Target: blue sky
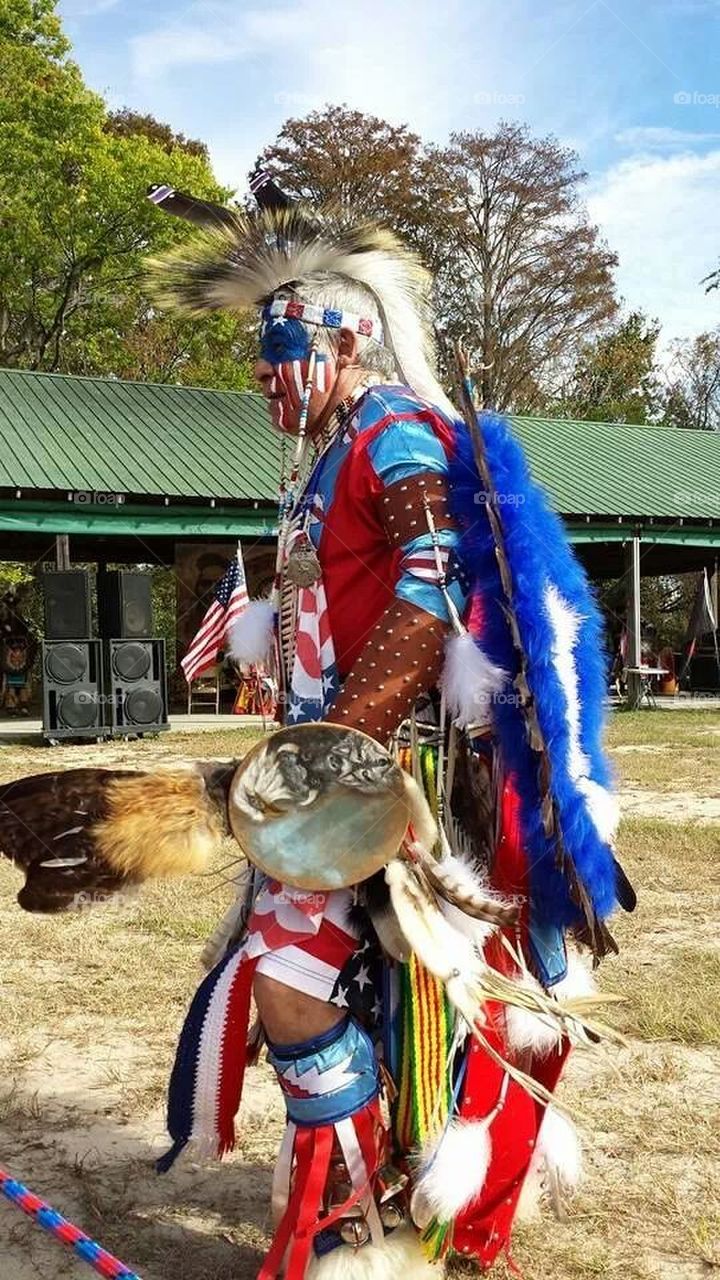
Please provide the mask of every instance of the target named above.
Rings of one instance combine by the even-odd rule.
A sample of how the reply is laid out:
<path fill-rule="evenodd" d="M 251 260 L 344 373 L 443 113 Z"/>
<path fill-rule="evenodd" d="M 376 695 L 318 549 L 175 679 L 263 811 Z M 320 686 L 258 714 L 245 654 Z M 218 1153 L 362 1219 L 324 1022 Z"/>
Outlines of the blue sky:
<path fill-rule="evenodd" d="M 86 79 L 114 105 L 150 112 L 186 134 L 207 141 L 219 179 L 242 190 L 256 152 L 273 139 L 285 118 L 341 102 L 411 127 L 428 139 L 443 142 L 452 130 L 490 128 L 501 118 L 527 121 L 536 133 L 551 133 L 576 149 L 589 176 L 585 192 L 591 215 L 620 257 L 618 285 L 628 306 L 639 307 L 662 322 L 664 343 L 720 323 L 720 293 L 705 295 L 699 281 L 720 260 L 720 0 L 460 0 L 265 0 L 264 5 L 230 0 L 61 0 L 60 9 Z"/>

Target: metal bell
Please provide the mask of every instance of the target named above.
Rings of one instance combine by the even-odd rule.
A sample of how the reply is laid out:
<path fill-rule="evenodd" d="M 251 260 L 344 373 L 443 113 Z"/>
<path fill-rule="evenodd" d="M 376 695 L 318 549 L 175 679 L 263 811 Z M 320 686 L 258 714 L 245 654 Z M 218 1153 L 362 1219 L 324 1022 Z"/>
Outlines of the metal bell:
<path fill-rule="evenodd" d="M 385 1204 L 381 1204 L 379 1211 L 382 1224 L 386 1231 L 391 1231 L 402 1225 L 405 1219 L 405 1215 L 397 1202 L 393 1201 Z"/>
<path fill-rule="evenodd" d="M 364 1218 L 355 1218 L 342 1221 L 340 1227 L 340 1234 L 344 1243 L 353 1247 L 358 1248 L 366 1244 L 370 1238 L 370 1230 L 368 1225 Z"/>
<path fill-rule="evenodd" d="M 378 1172 L 375 1183 L 375 1191 L 378 1202 L 382 1204 L 400 1193 L 406 1186 L 408 1182 L 408 1176 L 391 1164 L 386 1164 Z"/>

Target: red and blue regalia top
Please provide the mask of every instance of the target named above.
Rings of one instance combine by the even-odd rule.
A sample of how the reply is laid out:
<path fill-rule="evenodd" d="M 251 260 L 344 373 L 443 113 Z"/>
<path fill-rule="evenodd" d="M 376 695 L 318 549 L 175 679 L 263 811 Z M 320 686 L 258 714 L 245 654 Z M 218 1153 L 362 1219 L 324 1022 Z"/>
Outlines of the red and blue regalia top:
<path fill-rule="evenodd" d="M 406 387 L 380 385 L 369 388 L 358 400 L 342 430 L 323 455 L 310 478 L 304 497 L 310 512 L 308 531 L 320 559 L 338 671 L 341 680 L 349 673 L 373 626 L 396 596 L 447 623 L 448 607 L 439 583 L 436 550 L 422 509 L 417 510 L 417 535 L 397 546 L 391 545 L 383 519 L 383 495 L 389 487 L 426 472 L 446 477 L 453 448 L 454 426 Z M 465 599 L 455 553 L 460 535 L 453 528 L 438 529 L 437 537 L 451 597 L 461 612 Z"/>

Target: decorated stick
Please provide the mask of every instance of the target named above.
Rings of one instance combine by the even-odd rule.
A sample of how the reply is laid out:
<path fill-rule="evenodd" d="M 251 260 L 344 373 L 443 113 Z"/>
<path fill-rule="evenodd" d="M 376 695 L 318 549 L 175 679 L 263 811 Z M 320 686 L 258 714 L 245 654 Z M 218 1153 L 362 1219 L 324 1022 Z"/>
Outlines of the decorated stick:
<path fill-rule="evenodd" d="M 537 757 L 537 775 L 543 826 L 546 836 L 555 840 L 557 866 L 568 879 L 570 890 L 586 921 L 589 942 L 596 957 L 617 949 L 607 927 L 600 921 L 564 842 L 558 817 L 556 800 L 552 789 L 550 761 L 534 698 L 528 679 L 528 660 L 523 645 L 515 608 L 512 575 L 506 548 L 504 531 L 492 474 L 488 463 L 484 440 L 477 419 L 472 384 L 460 345 L 456 343 L 454 349 L 458 388 L 465 422 L 469 432 L 478 473 L 486 494 L 485 509 L 493 539 L 504 598 L 504 610 L 518 662 L 518 670 L 513 683 L 518 694 L 529 746 Z"/>
<path fill-rule="evenodd" d="M 94 1269 L 96 1273 L 111 1280 L 142 1280 L 138 1275 L 63 1217 L 19 1182 L 15 1180 L 0 1167 L 0 1193 L 24 1212 L 57 1240 L 72 1249 L 76 1256 Z"/>

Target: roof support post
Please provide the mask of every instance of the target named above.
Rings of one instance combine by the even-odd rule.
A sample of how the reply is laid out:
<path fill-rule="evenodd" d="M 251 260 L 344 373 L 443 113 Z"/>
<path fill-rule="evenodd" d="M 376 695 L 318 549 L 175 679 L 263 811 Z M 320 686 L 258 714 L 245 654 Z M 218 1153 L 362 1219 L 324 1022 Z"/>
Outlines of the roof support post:
<path fill-rule="evenodd" d="M 55 540 L 55 548 L 56 568 L 59 570 L 66 570 L 70 568 L 69 535 L 65 534 L 57 534 Z"/>
<path fill-rule="evenodd" d="M 640 704 L 642 693 L 641 680 L 637 670 L 641 664 L 640 554 L 640 536 L 637 532 L 625 546 L 626 568 L 625 572 L 626 592 L 627 646 L 627 667 L 637 669 L 628 671 L 626 699 L 628 708 L 637 709 Z"/>

